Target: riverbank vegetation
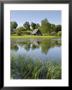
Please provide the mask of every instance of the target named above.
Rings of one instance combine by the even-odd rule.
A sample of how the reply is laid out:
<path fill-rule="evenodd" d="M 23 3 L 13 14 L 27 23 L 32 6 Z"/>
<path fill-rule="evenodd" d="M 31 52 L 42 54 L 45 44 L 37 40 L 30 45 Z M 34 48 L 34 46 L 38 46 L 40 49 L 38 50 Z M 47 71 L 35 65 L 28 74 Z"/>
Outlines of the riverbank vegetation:
<path fill-rule="evenodd" d="M 11 31 L 11 35 L 14 36 L 14 35 L 21 36 L 29 35 L 33 36 L 31 35 L 40 36 L 61 36 L 61 25 L 57 25 L 50 23 L 46 18 L 42 20 L 41 23 L 37 23 L 31 22 L 30 24 L 27 20 L 23 25 L 24 26 L 18 26 L 17 22 L 13 21 L 11 21 L 10 25 Z"/>
<path fill-rule="evenodd" d="M 55 38 L 60 38 L 60 36 L 41 36 L 29 35 L 27 35 L 19 36 L 15 34 L 11 36 L 11 39 L 20 39 L 24 38 L 25 39 L 30 39 L 28 38 L 33 39 L 42 39 Z"/>
<path fill-rule="evenodd" d="M 41 61 L 43 60 L 32 60 L 32 58 L 25 59 L 27 58 L 20 56 L 20 55 L 16 57 L 17 56 L 12 55 L 14 56 L 11 56 L 11 78 L 14 79 L 61 79 L 61 65 L 55 62 L 52 62 L 47 60 L 43 62 Z"/>

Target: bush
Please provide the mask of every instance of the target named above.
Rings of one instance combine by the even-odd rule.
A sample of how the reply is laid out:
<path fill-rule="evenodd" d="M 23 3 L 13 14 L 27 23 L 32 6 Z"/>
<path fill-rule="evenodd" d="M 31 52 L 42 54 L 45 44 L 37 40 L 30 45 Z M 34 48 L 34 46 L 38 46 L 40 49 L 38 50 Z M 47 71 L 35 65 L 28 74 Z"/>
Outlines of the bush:
<path fill-rule="evenodd" d="M 57 34 L 57 36 L 61 36 L 61 32 L 60 30 Z"/>
<path fill-rule="evenodd" d="M 31 33 L 31 31 L 27 30 L 28 31 L 24 31 L 23 34 L 26 35 L 30 35 Z"/>
<path fill-rule="evenodd" d="M 23 32 L 26 30 L 22 27 L 20 27 L 16 29 L 16 34 L 19 35 L 23 35 Z"/>

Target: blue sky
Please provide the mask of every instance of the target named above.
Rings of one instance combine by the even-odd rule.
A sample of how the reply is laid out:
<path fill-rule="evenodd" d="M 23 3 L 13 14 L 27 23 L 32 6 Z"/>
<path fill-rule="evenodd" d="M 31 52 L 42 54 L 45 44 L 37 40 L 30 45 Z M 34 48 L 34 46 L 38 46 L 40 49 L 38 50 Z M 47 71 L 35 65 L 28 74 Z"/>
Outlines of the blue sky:
<path fill-rule="evenodd" d="M 43 10 L 45 11 L 41 10 L 15 10 L 17 11 L 13 10 L 15 11 L 10 11 L 10 20 L 12 21 L 16 21 L 18 24 L 18 26 L 21 26 L 25 23 L 23 22 L 29 21 L 29 23 L 33 22 L 38 23 L 42 22 L 40 21 L 42 20 L 46 18 L 47 18 L 49 22 L 57 25 L 57 24 L 61 24 L 61 11 L 57 10 Z"/>

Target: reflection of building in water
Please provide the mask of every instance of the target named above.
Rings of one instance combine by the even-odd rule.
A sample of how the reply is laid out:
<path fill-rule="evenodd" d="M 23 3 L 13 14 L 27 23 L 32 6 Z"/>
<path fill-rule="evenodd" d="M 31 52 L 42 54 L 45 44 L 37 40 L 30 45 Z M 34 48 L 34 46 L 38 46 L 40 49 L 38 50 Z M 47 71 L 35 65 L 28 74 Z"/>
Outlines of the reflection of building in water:
<path fill-rule="evenodd" d="M 23 40 L 19 40 L 13 41 L 11 39 L 11 49 L 19 50 L 17 49 L 19 48 L 18 45 L 21 47 L 22 47 L 27 51 L 31 50 L 32 48 L 32 50 L 40 48 L 41 52 L 45 54 L 47 54 L 49 49 L 52 48 L 56 47 L 57 46 L 61 46 L 61 40 L 53 39 L 44 39 L 46 40 L 40 39 L 27 39 L 29 40 L 25 39 L 27 40 L 24 39 Z"/>

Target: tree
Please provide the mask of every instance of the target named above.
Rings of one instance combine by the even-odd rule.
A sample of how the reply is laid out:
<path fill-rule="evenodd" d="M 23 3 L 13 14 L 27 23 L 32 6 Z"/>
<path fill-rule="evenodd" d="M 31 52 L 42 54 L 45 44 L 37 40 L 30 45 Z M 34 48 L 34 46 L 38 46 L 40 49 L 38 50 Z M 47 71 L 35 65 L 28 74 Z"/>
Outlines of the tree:
<path fill-rule="evenodd" d="M 41 21 L 41 25 L 40 30 L 42 34 L 47 35 L 50 33 L 51 26 L 47 19 L 45 19 Z"/>
<path fill-rule="evenodd" d="M 56 28 L 56 32 L 62 31 L 61 30 L 61 25 L 57 25 Z"/>
<path fill-rule="evenodd" d="M 51 24 L 51 28 L 50 32 L 54 32 L 56 29 L 56 28 L 55 24 Z"/>
<path fill-rule="evenodd" d="M 31 24 L 32 30 L 36 28 L 36 24 L 32 22 Z"/>
<path fill-rule="evenodd" d="M 9 23 L 11 24 L 10 25 L 11 33 L 13 33 L 15 29 L 16 29 L 18 25 L 17 22 L 13 21 Z"/>
<path fill-rule="evenodd" d="M 40 28 L 40 26 L 38 22 L 36 25 L 36 29 Z"/>
<path fill-rule="evenodd" d="M 29 22 L 25 22 L 23 25 L 26 30 L 30 30 L 30 26 Z"/>
<path fill-rule="evenodd" d="M 57 35 L 60 36 L 61 36 L 61 31 L 58 31 Z"/>
<path fill-rule="evenodd" d="M 16 30 L 16 34 L 19 35 L 23 35 L 24 31 L 25 31 L 24 27 L 18 27 Z"/>

